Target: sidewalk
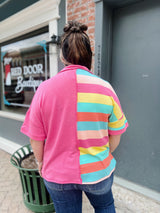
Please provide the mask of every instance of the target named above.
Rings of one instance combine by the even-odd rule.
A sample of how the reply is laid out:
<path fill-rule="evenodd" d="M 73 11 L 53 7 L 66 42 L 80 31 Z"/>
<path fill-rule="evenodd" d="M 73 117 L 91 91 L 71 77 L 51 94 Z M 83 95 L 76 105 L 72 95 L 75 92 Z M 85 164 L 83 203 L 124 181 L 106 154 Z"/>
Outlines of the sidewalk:
<path fill-rule="evenodd" d="M 22 192 L 21 185 L 19 177 L 18 170 L 11 165 L 10 160 L 11 155 L 7 153 L 0 149 L 0 213 L 33 213 L 30 211 L 24 206 L 22 198 Z M 113 188 L 113 192 L 115 200 L 116 212 L 117 213 L 160 213 L 160 203 L 158 203 L 152 200 L 132 191 L 126 189 L 114 183 Z M 83 202 L 83 213 L 92 213 L 94 212 L 86 197 L 84 195 Z"/>

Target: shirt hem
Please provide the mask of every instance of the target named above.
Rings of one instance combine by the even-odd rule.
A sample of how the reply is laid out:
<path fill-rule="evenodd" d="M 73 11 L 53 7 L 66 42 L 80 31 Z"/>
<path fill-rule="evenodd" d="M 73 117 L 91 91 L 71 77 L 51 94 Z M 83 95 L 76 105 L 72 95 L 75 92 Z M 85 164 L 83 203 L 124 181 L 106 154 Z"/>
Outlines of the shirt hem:
<path fill-rule="evenodd" d="M 44 175 L 43 176 L 43 172 L 42 175 L 43 179 L 44 179 L 49 182 L 53 182 L 59 184 L 82 184 L 82 181 L 81 180 L 77 181 L 79 180 L 75 181 L 68 181 L 70 180 L 62 181 L 56 180 L 48 178 Z"/>
<path fill-rule="evenodd" d="M 89 184 L 87 185 L 91 184 L 95 184 L 100 182 L 110 177 L 115 170 L 115 167 L 110 173 L 109 175 L 104 177 L 104 178 L 99 179 L 98 181 L 88 182 L 82 182 L 82 184 Z"/>
<path fill-rule="evenodd" d="M 46 181 L 55 183 L 60 184 L 82 184 L 82 185 L 86 184 L 90 185 L 88 184 L 95 184 L 100 182 L 110 177 L 115 170 L 115 167 L 110 173 L 107 177 L 106 175 L 105 177 L 100 179 L 96 181 L 90 182 L 82 182 L 81 180 L 77 181 L 79 180 L 75 181 L 66 181 L 68 180 L 64 181 L 60 181 L 48 178 L 44 175 L 43 174 L 42 172 L 42 176 Z"/>

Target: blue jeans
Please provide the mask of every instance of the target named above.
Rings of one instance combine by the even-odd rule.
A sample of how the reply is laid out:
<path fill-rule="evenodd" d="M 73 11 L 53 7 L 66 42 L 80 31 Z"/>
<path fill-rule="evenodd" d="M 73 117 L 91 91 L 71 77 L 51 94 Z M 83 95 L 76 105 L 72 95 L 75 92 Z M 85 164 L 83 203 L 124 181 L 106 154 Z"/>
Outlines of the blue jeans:
<path fill-rule="evenodd" d="M 44 182 L 49 193 L 53 201 L 55 207 L 56 213 L 82 213 L 82 190 L 85 193 L 94 209 L 95 209 L 95 213 L 115 213 L 114 201 L 111 188 L 113 181 L 113 173 L 109 178 L 103 181 L 96 184 L 59 184 L 51 182 L 44 180 Z"/>

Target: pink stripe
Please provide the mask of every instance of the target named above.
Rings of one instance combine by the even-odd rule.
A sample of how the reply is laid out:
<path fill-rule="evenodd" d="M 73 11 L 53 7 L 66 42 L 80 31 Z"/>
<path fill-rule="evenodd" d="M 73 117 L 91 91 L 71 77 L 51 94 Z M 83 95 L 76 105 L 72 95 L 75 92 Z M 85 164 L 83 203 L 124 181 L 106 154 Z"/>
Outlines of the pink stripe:
<path fill-rule="evenodd" d="M 108 136 L 108 130 L 103 130 L 95 131 L 92 130 L 88 131 L 78 131 L 78 139 L 82 140 L 91 139 L 98 139 L 102 138 L 106 136 Z"/>
<path fill-rule="evenodd" d="M 91 84 L 96 84 L 102 86 L 103 86 L 109 89 L 114 93 L 115 93 L 115 92 L 112 87 L 109 83 L 109 82 L 103 80 L 99 78 L 95 77 L 81 75 L 77 75 L 77 81 L 78 83 Z"/>
<path fill-rule="evenodd" d="M 109 137 L 107 136 L 100 139 L 90 139 L 82 140 L 78 140 L 79 144 L 79 147 L 87 148 L 92 147 L 94 147 L 97 146 L 95 147 L 104 146 L 108 143 L 109 140 Z"/>
<path fill-rule="evenodd" d="M 116 131 L 112 130 L 108 130 L 110 136 L 111 135 L 119 135 L 124 133 L 129 125 L 127 124 L 129 123 L 126 123 L 124 128 L 120 130 L 114 130 Z"/>

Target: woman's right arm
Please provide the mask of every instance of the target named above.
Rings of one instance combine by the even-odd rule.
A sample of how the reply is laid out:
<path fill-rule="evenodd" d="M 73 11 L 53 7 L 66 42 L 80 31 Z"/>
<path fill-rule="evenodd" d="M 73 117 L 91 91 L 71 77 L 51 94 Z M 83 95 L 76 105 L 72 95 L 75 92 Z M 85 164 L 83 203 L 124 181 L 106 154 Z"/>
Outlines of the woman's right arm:
<path fill-rule="evenodd" d="M 118 146 L 120 142 L 121 135 L 110 135 L 109 137 L 109 141 L 110 151 L 111 153 L 115 151 L 115 150 Z"/>

